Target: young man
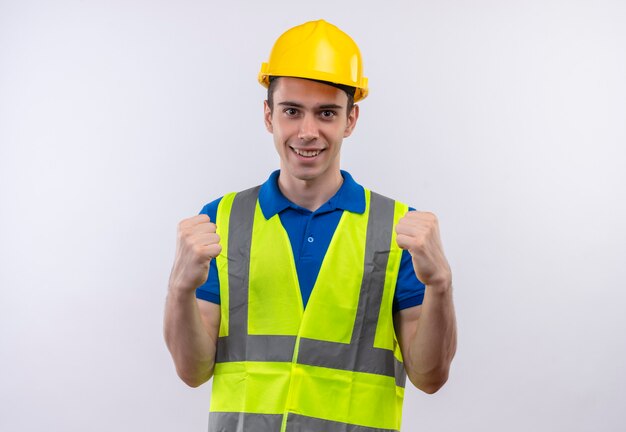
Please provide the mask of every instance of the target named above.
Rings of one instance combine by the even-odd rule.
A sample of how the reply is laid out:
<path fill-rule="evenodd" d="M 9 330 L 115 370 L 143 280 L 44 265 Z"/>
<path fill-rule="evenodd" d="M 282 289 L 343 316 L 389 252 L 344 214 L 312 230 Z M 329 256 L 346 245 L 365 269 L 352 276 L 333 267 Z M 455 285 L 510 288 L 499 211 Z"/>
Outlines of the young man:
<path fill-rule="evenodd" d="M 268 89 L 264 121 L 280 157 L 280 168 L 263 185 L 238 193 L 229 194 L 205 206 L 200 215 L 186 219 L 179 224 L 176 256 L 170 279 L 165 315 L 165 338 L 181 380 L 195 387 L 214 377 L 209 431 L 298 432 L 340 431 L 371 432 L 399 431 L 406 374 L 415 386 L 430 394 L 444 385 L 456 347 L 456 329 L 450 268 L 443 253 L 436 216 L 426 212 L 410 211 L 407 206 L 358 186 L 348 173 L 340 170 L 340 152 L 343 139 L 349 137 L 357 124 L 360 102 L 367 94 L 367 80 L 362 75 L 360 52 L 350 37 L 331 24 L 319 20 L 293 28 L 280 37 L 258 78 Z"/>

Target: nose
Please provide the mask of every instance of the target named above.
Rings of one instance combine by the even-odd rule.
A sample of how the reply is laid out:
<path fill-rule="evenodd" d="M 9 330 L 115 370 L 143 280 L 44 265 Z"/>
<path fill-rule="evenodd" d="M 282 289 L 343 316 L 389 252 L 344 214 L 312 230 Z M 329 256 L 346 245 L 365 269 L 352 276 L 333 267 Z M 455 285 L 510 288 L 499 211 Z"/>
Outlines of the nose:
<path fill-rule="evenodd" d="M 317 139 L 319 136 L 319 132 L 316 120 L 313 115 L 307 113 L 303 117 L 300 126 L 298 134 L 298 138 L 304 141 L 311 141 Z"/>

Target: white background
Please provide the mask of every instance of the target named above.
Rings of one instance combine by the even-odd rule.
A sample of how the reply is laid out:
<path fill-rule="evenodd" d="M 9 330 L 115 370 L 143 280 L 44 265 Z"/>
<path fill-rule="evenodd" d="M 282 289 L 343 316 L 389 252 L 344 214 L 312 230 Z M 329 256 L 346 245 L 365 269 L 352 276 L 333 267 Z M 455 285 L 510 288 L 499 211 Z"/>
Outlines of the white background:
<path fill-rule="evenodd" d="M 361 104 L 361 118 L 353 136 L 344 142 L 342 166 L 368 187 L 439 215 L 447 255 L 453 268 L 460 343 L 448 385 L 432 397 L 408 388 L 405 403 L 403 431 L 623 431 L 626 426 L 626 315 L 623 311 L 626 300 L 626 3 L 622 1 L 410 1 L 369 4 L 363 1 L 265 2 L 155 1 L 0 1 L 0 430 L 5 431 L 205 431 L 211 385 L 189 390 L 177 377 L 162 338 L 162 315 L 178 220 L 196 214 L 204 204 L 222 195 L 263 182 L 279 161 L 262 123 L 263 90 L 255 78 L 275 39 L 288 27 L 322 17 L 348 32 L 361 47 L 372 94 Z"/>

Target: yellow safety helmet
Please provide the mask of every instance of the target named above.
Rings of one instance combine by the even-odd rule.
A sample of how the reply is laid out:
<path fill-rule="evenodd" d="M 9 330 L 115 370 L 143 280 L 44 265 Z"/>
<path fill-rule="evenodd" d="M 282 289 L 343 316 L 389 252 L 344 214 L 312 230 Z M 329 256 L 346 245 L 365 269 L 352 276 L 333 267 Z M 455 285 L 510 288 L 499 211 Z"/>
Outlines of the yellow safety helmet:
<path fill-rule="evenodd" d="M 262 64 L 257 80 L 265 87 L 269 87 L 270 76 L 284 76 L 313 79 L 349 86 L 356 88 L 353 102 L 358 102 L 366 97 L 368 93 L 368 79 L 362 75 L 362 57 L 358 47 L 351 37 L 335 26 L 323 20 L 308 22 L 290 29 L 281 35 L 276 41 L 270 54 L 269 61 Z"/>

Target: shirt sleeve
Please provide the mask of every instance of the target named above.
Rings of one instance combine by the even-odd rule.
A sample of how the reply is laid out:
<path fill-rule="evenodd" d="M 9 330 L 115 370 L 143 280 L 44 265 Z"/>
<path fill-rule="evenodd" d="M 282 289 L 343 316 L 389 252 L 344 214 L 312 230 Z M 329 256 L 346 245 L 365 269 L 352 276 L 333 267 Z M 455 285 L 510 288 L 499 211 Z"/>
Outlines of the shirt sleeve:
<path fill-rule="evenodd" d="M 393 312 L 394 312 L 422 304 L 424 298 L 425 286 L 417 277 L 414 270 L 411 255 L 407 250 L 404 250 L 402 255 L 393 304 Z M 409 211 L 416 210 L 409 207 Z"/>
<path fill-rule="evenodd" d="M 211 302 L 216 304 L 220 304 L 220 300 L 219 279 L 215 259 L 212 259 L 210 263 L 208 278 L 206 282 L 196 289 L 196 298 Z M 221 197 L 203 207 L 199 214 L 204 214 L 208 215 L 213 223 L 217 223 L 217 210 Z"/>

